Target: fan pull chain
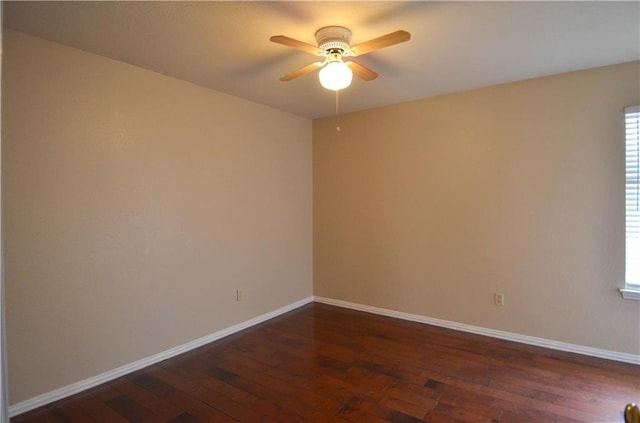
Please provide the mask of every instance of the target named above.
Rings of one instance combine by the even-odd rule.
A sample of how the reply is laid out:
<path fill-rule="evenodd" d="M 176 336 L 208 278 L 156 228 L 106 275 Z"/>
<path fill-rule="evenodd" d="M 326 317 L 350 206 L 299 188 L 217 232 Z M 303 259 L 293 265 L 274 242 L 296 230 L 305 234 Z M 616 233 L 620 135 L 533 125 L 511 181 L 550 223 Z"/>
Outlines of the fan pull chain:
<path fill-rule="evenodd" d="M 340 132 L 339 119 L 339 90 L 337 90 L 335 91 L 336 95 L 335 103 L 336 123 L 336 128 L 337 132 Z"/>

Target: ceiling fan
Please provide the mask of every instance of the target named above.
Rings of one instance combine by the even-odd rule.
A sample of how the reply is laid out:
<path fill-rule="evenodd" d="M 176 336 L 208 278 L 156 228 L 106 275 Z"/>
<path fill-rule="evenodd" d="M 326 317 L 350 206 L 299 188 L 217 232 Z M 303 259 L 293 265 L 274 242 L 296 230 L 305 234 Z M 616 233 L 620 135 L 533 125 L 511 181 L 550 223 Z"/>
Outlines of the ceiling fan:
<path fill-rule="evenodd" d="M 316 46 L 282 35 L 271 36 L 270 41 L 320 56 L 324 57 L 324 61 L 319 61 L 303 67 L 280 78 L 281 81 L 289 81 L 321 68 L 319 76 L 321 84 L 325 88 L 336 91 L 345 88 L 350 85 L 353 73 L 365 81 L 375 80 L 379 74 L 367 67 L 352 60 L 344 61 L 343 58 L 363 55 L 373 51 L 404 42 L 409 40 L 411 35 L 408 31 L 399 30 L 362 43 L 352 47 L 350 43 L 352 33 L 348 28 L 340 26 L 328 26 L 319 29 L 315 34 L 317 46 Z"/>

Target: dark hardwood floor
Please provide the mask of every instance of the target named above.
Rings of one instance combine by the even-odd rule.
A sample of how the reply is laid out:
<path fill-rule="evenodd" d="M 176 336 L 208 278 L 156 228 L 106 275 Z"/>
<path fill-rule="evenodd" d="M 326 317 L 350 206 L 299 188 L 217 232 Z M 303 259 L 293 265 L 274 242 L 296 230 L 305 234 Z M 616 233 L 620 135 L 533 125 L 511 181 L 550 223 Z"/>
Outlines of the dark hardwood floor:
<path fill-rule="evenodd" d="M 13 418 L 14 423 L 49 422 L 162 422 L 181 423 L 204 422 L 421 422 L 622 422 L 622 410 L 627 402 L 640 402 L 640 366 L 615 362 L 555 351 L 318 304 L 310 304 L 265 323 L 74 396 Z"/>

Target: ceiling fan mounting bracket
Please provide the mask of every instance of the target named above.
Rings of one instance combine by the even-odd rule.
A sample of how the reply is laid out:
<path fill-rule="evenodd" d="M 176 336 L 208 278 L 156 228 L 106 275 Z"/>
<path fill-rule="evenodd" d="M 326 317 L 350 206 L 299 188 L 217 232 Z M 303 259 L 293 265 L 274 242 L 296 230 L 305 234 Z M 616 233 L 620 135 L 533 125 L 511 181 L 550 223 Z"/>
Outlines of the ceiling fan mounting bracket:
<path fill-rule="evenodd" d="M 317 43 L 320 50 L 319 55 L 327 56 L 333 53 L 339 52 L 343 55 L 349 55 L 351 50 L 350 42 L 351 40 L 351 32 L 348 28 L 339 26 L 328 26 L 319 29 L 315 34 Z"/>

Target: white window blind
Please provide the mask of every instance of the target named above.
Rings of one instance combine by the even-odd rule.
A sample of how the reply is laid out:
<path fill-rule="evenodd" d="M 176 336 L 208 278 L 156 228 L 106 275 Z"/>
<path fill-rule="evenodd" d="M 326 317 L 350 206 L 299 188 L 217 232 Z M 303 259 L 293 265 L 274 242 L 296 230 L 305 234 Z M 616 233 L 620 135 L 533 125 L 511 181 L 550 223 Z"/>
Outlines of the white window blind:
<path fill-rule="evenodd" d="M 626 205 L 625 226 L 626 230 L 625 267 L 626 288 L 640 289 L 640 106 L 625 108 L 625 123 L 626 153 L 625 157 L 626 191 Z"/>

